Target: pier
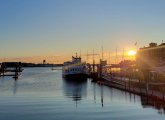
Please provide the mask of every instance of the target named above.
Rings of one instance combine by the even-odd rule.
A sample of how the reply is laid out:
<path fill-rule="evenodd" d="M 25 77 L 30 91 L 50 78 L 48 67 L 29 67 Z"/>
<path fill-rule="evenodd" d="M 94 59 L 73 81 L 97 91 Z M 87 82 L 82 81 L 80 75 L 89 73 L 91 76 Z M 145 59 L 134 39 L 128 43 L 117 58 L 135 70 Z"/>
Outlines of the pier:
<path fill-rule="evenodd" d="M 120 64 L 111 64 L 113 65 L 102 64 L 105 62 L 100 60 L 100 64 L 94 65 L 89 65 L 91 66 L 95 66 L 96 69 L 92 68 L 92 70 L 89 75 L 89 77 L 93 79 L 94 82 L 96 82 L 101 85 L 104 85 L 112 87 L 125 91 L 142 96 L 146 96 L 152 98 L 160 100 L 165 101 L 165 90 L 164 85 L 165 87 L 165 82 L 160 80 L 153 79 L 151 75 L 152 75 L 152 71 L 147 70 L 149 69 L 144 69 L 140 71 L 139 72 L 137 66 L 133 65 L 129 66 L 126 71 L 123 71 L 124 66 Z M 120 69 L 120 71 L 116 71 L 112 69 Z M 143 77 L 140 76 L 143 75 Z"/>
<path fill-rule="evenodd" d="M 2 64 L 1 62 L 0 69 L 0 77 L 12 76 L 14 79 L 18 79 L 18 78 L 21 74 L 21 73 L 23 70 L 21 64 L 21 62 L 10 62 L 6 63 L 8 62 L 3 62 Z"/>

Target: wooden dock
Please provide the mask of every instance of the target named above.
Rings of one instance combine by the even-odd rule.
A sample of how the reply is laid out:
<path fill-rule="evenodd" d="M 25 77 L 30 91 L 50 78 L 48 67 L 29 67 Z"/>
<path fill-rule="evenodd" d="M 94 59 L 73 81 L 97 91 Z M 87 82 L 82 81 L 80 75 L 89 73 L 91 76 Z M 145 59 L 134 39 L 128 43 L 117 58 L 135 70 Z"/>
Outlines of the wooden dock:
<path fill-rule="evenodd" d="M 165 87 L 165 82 L 153 82 L 148 79 L 150 78 L 145 78 L 148 80 L 141 80 L 137 77 L 132 77 L 132 75 L 127 75 L 129 76 L 124 77 L 119 74 L 119 75 L 115 73 L 114 74 L 106 72 L 101 68 L 104 68 L 100 65 L 96 65 L 99 66 L 101 66 L 97 68 L 97 72 L 96 70 L 94 74 L 92 71 L 89 75 L 89 77 L 93 79 L 96 82 L 101 85 L 106 85 L 112 87 L 135 94 L 142 96 L 146 96 L 149 97 L 154 98 L 165 101 L 165 90 L 164 85 Z"/>
<path fill-rule="evenodd" d="M 0 77 L 12 76 L 15 80 L 16 79 L 21 75 L 21 73 L 23 70 L 21 66 L 21 65 L 20 61 L 18 64 L 17 62 L 14 64 L 15 65 L 9 68 L 4 64 L 6 63 L 2 63 L 0 67 Z"/>
<path fill-rule="evenodd" d="M 165 87 L 164 89 L 165 83 L 149 83 L 149 88 L 146 87 L 146 83 L 144 82 L 139 82 L 139 80 L 129 80 L 128 78 L 124 78 L 108 76 L 102 76 L 102 78 L 101 79 L 97 79 L 97 81 L 96 82 L 101 85 L 104 85 L 112 87 L 118 89 L 129 92 L 135 94 L 142 96 L 143 94 L 143 96 L 147 96 L 153 98 L 154 98 L 165 101 Z"/>

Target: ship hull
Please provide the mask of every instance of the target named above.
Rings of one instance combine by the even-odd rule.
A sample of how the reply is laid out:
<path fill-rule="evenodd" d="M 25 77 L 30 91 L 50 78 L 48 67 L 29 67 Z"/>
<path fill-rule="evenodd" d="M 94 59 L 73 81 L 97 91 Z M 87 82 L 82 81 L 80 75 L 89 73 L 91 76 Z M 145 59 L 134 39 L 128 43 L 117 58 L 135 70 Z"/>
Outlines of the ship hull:
<path fill-rule="evenodd" d="M 89 76 L 87 74 L 83 73 L 78 73 L 74 74 L 67 74 L 63 75 L 64 78 L 68 78 L 75 79 L 73 78 L 77 79 L 86 78 Z"/>

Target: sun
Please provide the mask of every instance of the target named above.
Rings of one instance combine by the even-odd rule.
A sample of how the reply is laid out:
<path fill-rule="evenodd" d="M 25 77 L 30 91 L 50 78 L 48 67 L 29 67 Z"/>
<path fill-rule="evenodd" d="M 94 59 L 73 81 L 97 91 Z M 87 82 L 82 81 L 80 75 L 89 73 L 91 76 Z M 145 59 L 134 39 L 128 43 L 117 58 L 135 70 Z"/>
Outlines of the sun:
<path fill-rule="evenodd" d="M 136 52 L 137 51 L 131 50 L 129 51 L 128 52 L 128 56 L 135 56 Z"/>

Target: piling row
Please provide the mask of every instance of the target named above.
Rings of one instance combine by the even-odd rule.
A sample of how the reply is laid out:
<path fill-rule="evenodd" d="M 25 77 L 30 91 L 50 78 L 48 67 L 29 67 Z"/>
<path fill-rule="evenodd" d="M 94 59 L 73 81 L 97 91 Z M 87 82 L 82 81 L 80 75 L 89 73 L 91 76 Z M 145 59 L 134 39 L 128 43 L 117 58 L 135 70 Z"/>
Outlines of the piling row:
<path fill-rule="evenodd" d="M 11 76 L 15 79 L 17 79 L 23 70 L 21 66 L 21 65 L 20 61 L 18 64 L 17 62 L 15 63 L 14 64 L 12 67 L 8 68 L 5 64 L 6 63 L 2 63 L 0 66 L 0 78 L 2 76 L 3 77 L 7 76 Z"/>

